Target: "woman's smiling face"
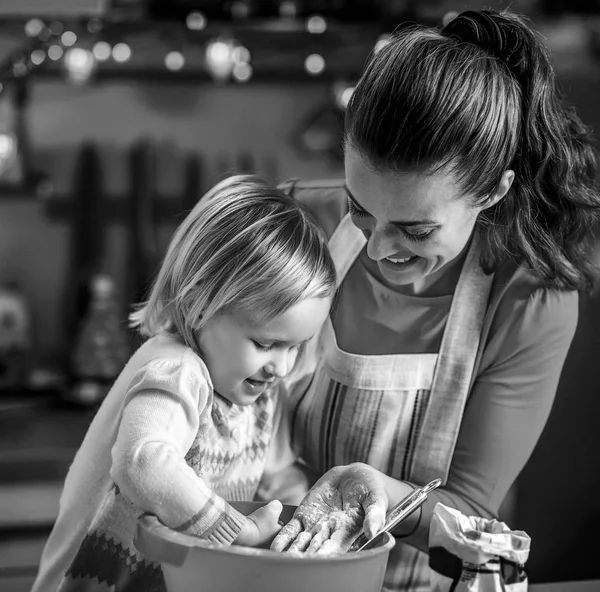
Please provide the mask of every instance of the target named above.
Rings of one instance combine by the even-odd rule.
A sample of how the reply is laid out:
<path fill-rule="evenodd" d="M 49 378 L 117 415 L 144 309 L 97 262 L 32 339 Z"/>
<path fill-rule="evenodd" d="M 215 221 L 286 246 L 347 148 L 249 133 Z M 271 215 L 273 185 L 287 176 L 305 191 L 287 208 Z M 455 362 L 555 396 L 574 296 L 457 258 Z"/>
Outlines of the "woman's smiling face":
<path fill-rule="evenodd" d="M 349 205 L 352 221 L 364 234 L 367 239 L 367 255 L 375 262 L 382 277 L 391 285 L 427 284 L 427 278 L 441 271 L 462 253 L 471 235 L 478 215 L 482 208 L 471 205 L 471 201 L 466 197 L 452 174 L 443 170 L 431 174 L 384 172 L 375 171 L 352 146 L 347 146 L 345 157 L 345 171 Z M 488 201 L 488 206 L 497 201 L 505 192 L 503 186 L 496 197 Z M 510 187 L 511 177 L 506 188 Z"/>

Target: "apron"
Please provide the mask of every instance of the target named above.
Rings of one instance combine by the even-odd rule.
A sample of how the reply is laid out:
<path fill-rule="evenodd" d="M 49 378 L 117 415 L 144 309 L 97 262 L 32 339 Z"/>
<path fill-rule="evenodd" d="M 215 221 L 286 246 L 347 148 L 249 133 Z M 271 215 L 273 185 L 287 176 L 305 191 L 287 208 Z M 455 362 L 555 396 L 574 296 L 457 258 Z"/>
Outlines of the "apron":
<path fill-rule="evenodd" d="M 466 402 L 471 386 L 475 361 L 493 277 L 484 273 L 479 264 L 476 232 L 467 253 L 453 299 L 438 354 L 360 355 L 344 352 L 338 348 L 331 318 L 327 319 L 319 338 L 306 355 L 316 368 L 309 389 L 291 399 L 292 440 L 305 463 L 320 476 L 336 465 L 363 462 L 394 478 L 422 485 L 438 477 L 446 482 Z M 429 590 L 428 555 L 398 540 L 389 557 L 383 590 L 419 592 Z M 329 240 L 338 275 L 338 288 L 367 240 L 346 214 Z"/>

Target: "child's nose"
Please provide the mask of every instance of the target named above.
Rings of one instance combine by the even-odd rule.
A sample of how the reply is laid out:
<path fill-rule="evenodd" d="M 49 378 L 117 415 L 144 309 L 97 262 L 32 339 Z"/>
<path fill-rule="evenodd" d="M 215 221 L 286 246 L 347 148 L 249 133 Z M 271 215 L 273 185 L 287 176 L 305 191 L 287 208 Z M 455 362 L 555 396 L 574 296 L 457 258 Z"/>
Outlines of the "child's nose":
<path fill-rule="evenodd" d="M 288 370 L 288 355 L 284 352 L 280 352 L 275 355 L 267 365 L 266 369 L 269 374 L 279 378 L 283 377 L 287 374 Z"/>

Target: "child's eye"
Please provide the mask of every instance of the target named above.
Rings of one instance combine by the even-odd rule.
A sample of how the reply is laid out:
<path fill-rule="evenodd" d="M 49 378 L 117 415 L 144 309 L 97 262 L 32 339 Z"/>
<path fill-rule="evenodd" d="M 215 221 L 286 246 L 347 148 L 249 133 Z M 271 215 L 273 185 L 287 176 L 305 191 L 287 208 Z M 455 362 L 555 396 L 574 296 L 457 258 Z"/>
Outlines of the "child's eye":
<path fill-rule="evenodd" d="M 254 340 L 251 340 L 257 349 L 261 350 L 262 351 L 269 351 L 272 347 L 272 345 L 269 345 L 263 344 Z"/>
<path fill-rule="evenodd" d="M 432 233 L 435 229 L 431 229 L 419 234 L 412 233 L 405 230 L 403 230 L 403 232 L 408 239 L 415 242 L 423 241 L 427 239 Z"/>
<path fill-rule="evenodd" d="M 368 216 L 368 214 L 363 210 L 358 208 L 350 198 L 348 198 L 348 201 L 349 211 L 351 215 L 359 218 Z"/>

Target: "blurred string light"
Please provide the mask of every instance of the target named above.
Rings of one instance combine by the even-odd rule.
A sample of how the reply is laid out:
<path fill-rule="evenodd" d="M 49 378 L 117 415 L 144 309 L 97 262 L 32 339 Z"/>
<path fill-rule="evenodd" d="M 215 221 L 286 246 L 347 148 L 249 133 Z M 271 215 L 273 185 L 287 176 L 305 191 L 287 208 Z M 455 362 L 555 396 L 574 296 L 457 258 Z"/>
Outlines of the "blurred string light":
<path fill-rule="evenodd" d="M 320 54 L 314 53 L 306 57 L 304 64 L 305 69 L 309 74 L 314 75 L 318 75 L 322 73 L 325 69 L 325 59 Z"/>
<path fill-rule="evenodd" d="M 334 86 L 334 95 L 336 104 L 341 110 L 346 110 L 349 102 L 355 89 L 355 86 L 351 86 L 347 84 L 343 83 L 339 83 Z"/>
<path fill-rule="evenodd" d="M 131 49 L 128 44 L 121 42 L 114 45 L 112 49 L 112 56 L 115 61 L 119 63 L 123 63 L 127 61 L 131 58 L 132 53 Z"/>
<path fill-rule="evenodd" d="M 202 12 L 198 11 L 191 11 L 186 18 L 186 25 L 189 30 L 195 31 L 199 31 L 205 29 L 207 24 L 207 20 L 205 16 Z"/>
<path fill-rule="evenodd" d="M 39 37 L 42 32 L 45 28 L 44 22 L 40 19 L 31 19 L 26 23 L 25 28 L 25 35 L 31 38 Z"/>
<path fill-rule="evenodd" d="M 459 15 L 459 11 L 451 11 L 447 12 L 443 15 L 442 22 L 443 26 L 447 25 Z"/>
<path fill-rule="evenodd" d="M 282 0 L 279 5 L 279 15 L 283 18 L 296 18 L 298 10 L 296 2 L 292 0 Z"/>
<path fill-rule="evenodd" d="M 32 68 L 48 61 L 58 61 L 64 58 L 70 80 L 87 81 L 100 62 L 108 61 L 111 57 L 118 63 L 128 62 L 132 55 L 132 48 L 126 43 L 120 42 L 113 45 L 101 38 L 105 25 L 101 19 L 94 17 L 83 23 L 83 37 L 90 33 L 97 38 L 90 51 L 79 46 L 78 32 L 69 29 L 69 24 L 58 20 L 44 22 L 38 18 L 31 18 L 25 25 L 25 34 L 44 43 L 42 47 L 32 51 L 24 67 L 15 61 L 13 65 L 13 75 L 18 76 L 27 75 Z M 205 69 L 216 81 L 224 81 L 231 78 L 240 82 L 246 82 L 252 78 L 254 71 L 250 61 L 250 51 L 227 33 L 208 42 L 205 47 Z M 297 23 L 311 35 L 317 36 L 327 32 L 330 23 L 326 17 L 320 14 L 312 14 L 302 22 Z M 320 76 L 326 69 L 326 59 L 316 47 L 304 60 L 304 70 L 310 76 Z M 186 65 L 186 57 L 182 51 L 171 50 L 164 54 L 164 67 L 173 72 L 181 71 Z M 187 14 L 185 22 L 188 31 L 201 31 L 207 28 L 207 17 L 203 11 L 195 9 Z M 229 5 L 232 16 L 241 19 L 249 17 L 253 7 L 252 0 L 232 0 Z M 298 19 L 299 0 L 278 0 L 280 18 Z M 336 100 L 343 109 L 352 93 L 348 86 L 344 92 L 336 93 Z M 390 42 L 391 35 L 387 32 L 377 39 L 374 48 L 375 53 Z M 455 14 L 447 13 L 445 20 Z M 78 50 L 71 53 L 70 49 Z"/>
<path fill-rule="evenodd" d="M 51 34 L 57 36 L 61 35 L 64 29 L 64 28 L 63 24 L 59 21 L 54 21 L 49 24 L 48 28 Z"/>
<path fill-rule="evenodd" d="M 26 59 L 22 56 L 17 58 L 17 59 L 13 61 L 12 70 L 13 68 L 13 74 L 16 78 L 20 78 L 24 77 L 28 74 L 29 70 Z"/>
<path fill-rule="evenodd" d="M 92 53 L 97 61 L 105 61 L 109 59 L 112 53 L 112 49 L 109 43 L 103 41 L 99 41 L 94 44 L 92 49 Z"/>
<path fill-rule="evenodd" d="M 17 139 L 13 133 L 0 133 L 0 177 L 14 163 L 17 156 L 17 145 L 18 147 Z"/>
<path fill-rule="evenodd" d="M 314 34 L 320 34 L 324 33 L 327 29 L 327 22 L 325 18 L 319 15 L 314 15 L 309 17 L 306 21 L 306 28 L 309 33 Z"/>
<path fill-rule="evenodd" d="M 233 49 L 232 54 L 233 64 L 232 75 L 235 80 L 243 83 L 249 81 L 253 73 L 253 69 L 250 64 L 251 54 L 247 47 L 237 44 Z"/>
<path fill-rule="evenodd" d="M 61 36 L 61 43 L 66 47 L 70 47 L 74 45 L 76 43 L 77 39 L 77 35 L 72 31 L 65 31 Z"/>
<path fill-rule="evenodd" d="M 48 56 L 51 60 L 56 61 L 60 60 L 62 57 L 64 52 L 62 47 L 60 45 L 54 44 L 49 47 L 48 52 Z"/>
<path fill-rule="evenodd" d="M 179 71 L 184 67 L 185 63 L 185 57 L 181 52 L 177 51 L 170 51 L 165 57 L 165 65 L 168 70 L 173 71 Z"/>
<path fill-rule="evenodd" d="M 46 57 L 46 52 L 40 49 L 35 49 L 32 53 L 30 58 L 33 65 L 37 66 L 40 65 L 45 61 Z"/>
<path fill-rule="evenodd" d="M 206 47 L 205 58 L 206 65 L 211 75 L 216 81 L 223 82 L 227 80 L 231 77 L 239 82 L 247 82 L 253 74 L 253 70 L 250 64 L 251 55 L 249 49 L 233 39 L 229 38 L 218 38 L 209 42 Z"/>
<path fill-rule="evenodd" d="M 231 4 L 231 9 L 230 7 L 231 14 L 234 19 L 245 19 L 249 17 L 250 11 L 250 6 L 246 0 L 234 0 Z"/>
<path fill-rule="evenodd" d="M 391 42 L 391 34 L 387 33 L 384 34 L 380 35 L 375 44 L 374 49 L 374 53 L 377 53 Z"/>
<path fill-rule="evenodd" d="M 87 26 L 87 30 L 91 33 L 97 33 L 102 30 L 103 26 L 103 25 L 102 21 L 98 18 L 97 17 L 93 17 L 88 21 Z"/>
<path fill-rule="evenodd" d="M 210 73 L 215 80 L 221 82 L 227 80 L 230 76 L 234 67 L 233 52 L 235 45 L 232 39 L 219 38 L 209 42 L 206 47 L 205 57 L 206 65 Z"/>
<path fill-rule="evenodd" d="M 85 84 L 90 78 L 96 66 L 96 60 L 92 52 L 86 49 L 75 47 L 67 50 L 64 57 L 64 65 L 67 75 L 68 80 L 75 84 Z"/>
<path fill-rule="evenodd" d="M 253 71 L 252 66 L 248 63 L 238 63 L 233 66 L 232 74 L 235 79 L 240 82 L 247 82 L 251 78 Z"/>
<path fill-rule="evenodd" d="M 240 45 L 236 45 L 232 51 L 232 57 L 233 61 L 237 64 L 246 63 L 250 62 L 251 55 L 249 50 L 244 46 Z"/>

